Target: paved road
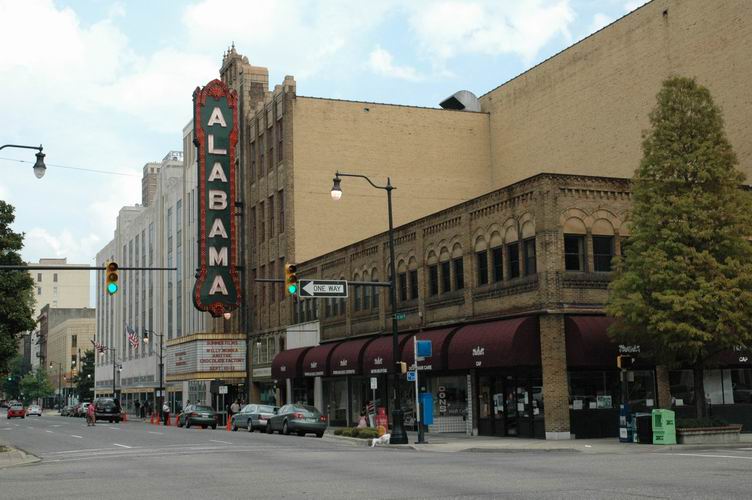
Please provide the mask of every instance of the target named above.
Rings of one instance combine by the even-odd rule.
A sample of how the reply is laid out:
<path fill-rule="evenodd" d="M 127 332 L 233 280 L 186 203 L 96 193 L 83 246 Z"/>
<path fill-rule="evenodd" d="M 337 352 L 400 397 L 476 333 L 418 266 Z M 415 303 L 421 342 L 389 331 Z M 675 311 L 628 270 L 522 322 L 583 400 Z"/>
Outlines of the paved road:
<path fill-rule="evenodd" d="M 381 448 L 361 448 L 336 440 L 213 430 L 168 428 L 141 423 L 101 424 L 89 429 L 81 419 L 52 416 L 7 420 L 0 414 L 0 439 L 43 458 L 39 464 L 0 470 L 0 498 L 55 498 L 162 499 L 181 498 L 360 498 L 594 498 L 750 498 L 752 490 L 752 449 L 706 450 L 684 454 L 652 453 L 601 455 L 572 452 L 487 452 L 439 453 Z"/>

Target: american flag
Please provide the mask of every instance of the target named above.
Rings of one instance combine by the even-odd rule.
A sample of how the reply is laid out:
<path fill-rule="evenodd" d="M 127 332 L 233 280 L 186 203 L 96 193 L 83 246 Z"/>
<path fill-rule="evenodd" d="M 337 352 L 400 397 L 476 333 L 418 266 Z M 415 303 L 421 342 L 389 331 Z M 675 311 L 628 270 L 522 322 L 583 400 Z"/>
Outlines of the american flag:
<path fill-rule="evenodd" d="M 105 346 L 99 342 L 92 339 L 90 339 L 91 343 L 94 345 L 95 349 L 98 353 L 101 353 L 105 351 Z"/>
<path fill-rule="evenodd" d="M 133 349 L 138 349 L 139 343 L 139 339 L 135 331 L 130 325 L 126 324 L 125 326 L 128 339 Z"/>

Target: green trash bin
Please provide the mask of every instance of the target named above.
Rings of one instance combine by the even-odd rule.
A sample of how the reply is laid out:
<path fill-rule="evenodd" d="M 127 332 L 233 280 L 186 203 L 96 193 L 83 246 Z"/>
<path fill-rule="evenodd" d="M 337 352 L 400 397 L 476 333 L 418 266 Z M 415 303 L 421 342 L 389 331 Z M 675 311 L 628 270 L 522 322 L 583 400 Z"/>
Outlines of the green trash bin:
<path fill-rule="evenodd" d="M 653 409 L 652 415 L 653 444 L 660 444 L 665 445 L 676 444 L 676 433 L 675 412 L 670 410 L 660 409 Z"/>

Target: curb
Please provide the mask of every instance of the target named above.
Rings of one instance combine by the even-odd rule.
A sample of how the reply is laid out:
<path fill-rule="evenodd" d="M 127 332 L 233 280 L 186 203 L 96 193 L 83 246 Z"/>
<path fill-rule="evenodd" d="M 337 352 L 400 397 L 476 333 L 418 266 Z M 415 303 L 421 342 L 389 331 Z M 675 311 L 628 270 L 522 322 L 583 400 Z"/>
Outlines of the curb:
<path fill-rule="evenodd" d="M 0 470 L 12 467 L 36 464 L 42 460 L 41 458 L 36 456 L 21 449 L 11 446 L 7 444 L 3 444 L 1 445 L 10 450 L 2 453 L 10 455 L 10 463 L 4 464 L 0 462 Z"/>

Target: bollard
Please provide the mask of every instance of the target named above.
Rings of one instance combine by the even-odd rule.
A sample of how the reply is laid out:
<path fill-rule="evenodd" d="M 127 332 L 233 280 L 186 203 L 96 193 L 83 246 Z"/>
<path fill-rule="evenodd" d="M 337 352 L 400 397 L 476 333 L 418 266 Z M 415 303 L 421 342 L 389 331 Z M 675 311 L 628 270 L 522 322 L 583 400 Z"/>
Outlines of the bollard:
<path fill-rule="evenodd" d="M 150 416 L 150 424 L 154 424 L 155 422 L 155 417 L 153 413 Z"/>
<path fill-rule="evenodd" d="M 231 418 L 229 417 L 228 416 L 227 421 L 226 430 L 228 431 L 232 431 Z"/>

